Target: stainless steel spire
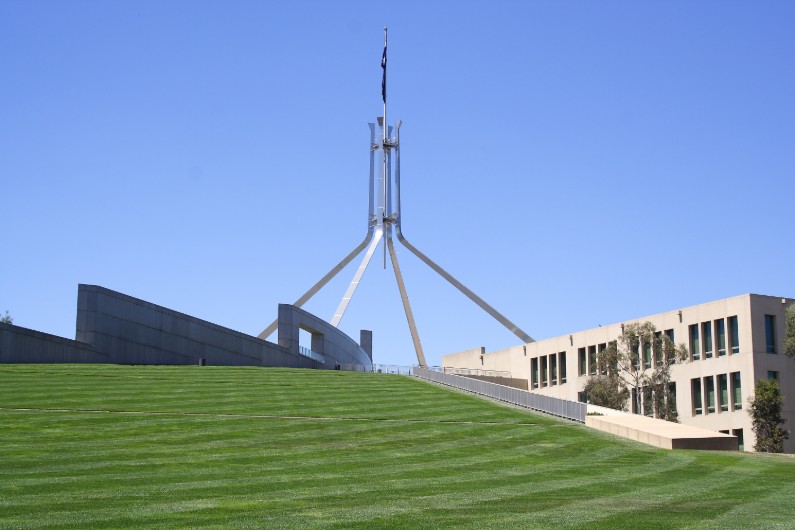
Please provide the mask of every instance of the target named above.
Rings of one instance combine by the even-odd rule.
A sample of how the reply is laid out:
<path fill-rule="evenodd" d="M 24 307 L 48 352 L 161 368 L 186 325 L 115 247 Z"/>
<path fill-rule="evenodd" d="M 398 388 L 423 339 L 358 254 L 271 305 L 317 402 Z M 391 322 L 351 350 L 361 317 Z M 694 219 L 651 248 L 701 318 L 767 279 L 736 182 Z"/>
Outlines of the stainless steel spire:
<path fill-rule="evenodd" d="M 377 119 L 379 133 L 376 140 L 376 124 L 370 122 L 370 169 L 368 231 L 363 241 L 318 282 L 293 304 L 299 308 L 332 279 L 366 247 L 366 252 L 362 261 L 331 320 L 331 325 L 338 326 L 375 251 L 382 239 L 387 240 L 384 249 L 384 267 L 386 267 L 386 252 L 388 251 L 396 278 L 419 365 L 427 366 L 392 239 L 393 226 L 399 242 L 422 261 L 518 337 L 525 343 L 534 342 L 531 337 L 407 241 L 401 229 L 400 166 L 400 146 L 399 135 L 402 122 L 398 119 L 394 128 L 387 125 L 386 86 L 387 28 L 384 28 L 384 48 L 381 65 L 383 70 L 382 93 L 384 108 L 383 116 Z M 279 321 L 275 321 L 258 336 L 264 339 L 276 330 Z M 375 157 L 378 153 L 378 184 L 375 186 Z M 392 172 L 394 152 L 394 175 Z"/>

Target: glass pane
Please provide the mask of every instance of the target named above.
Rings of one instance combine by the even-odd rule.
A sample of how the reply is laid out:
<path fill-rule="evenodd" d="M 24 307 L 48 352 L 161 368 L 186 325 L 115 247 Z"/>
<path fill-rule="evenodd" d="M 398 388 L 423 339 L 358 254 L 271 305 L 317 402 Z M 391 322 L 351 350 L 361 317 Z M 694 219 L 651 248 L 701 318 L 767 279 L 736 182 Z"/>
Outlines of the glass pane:
<path fill-rule="evenodd" d="M 702 334 L 704 346 L 704 350 L 705 358 L 711 358 L 713 353 L 712 332 L 712 326 L 711 322 L 702 323 Z"/>
<path fill-rule="evenodd" d="M 739 353 L 739 342 L 738 319 L 735 315 L 729 318 L 729 329 L 731 345 L 731 352 L 734 354 Z"/>
<path fill-rule="evenodd" d="M 726 346 L 725 325 L 725 321 L 722 319 L 715 321 L 716 326 L 718 354 L 720 356 L 726 355 Z"/>

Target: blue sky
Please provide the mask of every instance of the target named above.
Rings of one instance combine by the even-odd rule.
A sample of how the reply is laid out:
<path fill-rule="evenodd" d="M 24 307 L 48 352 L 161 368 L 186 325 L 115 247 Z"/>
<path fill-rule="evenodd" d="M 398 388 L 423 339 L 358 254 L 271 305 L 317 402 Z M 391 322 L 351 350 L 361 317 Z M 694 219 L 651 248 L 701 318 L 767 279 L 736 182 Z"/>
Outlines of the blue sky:
<path fill-rule="evenodd" d="M 293 2 L 7 1 L 0 3 L 0 207 L 3 229 L 0 311 L 9 310 L 16 324 L 73 338 L 78 283 L 97 284 L 248 333 L 257 334 L 276 316 L 276 304 L 293 302 L 361 241 L 367 228 L 368 123 L 381 113 L 380 85 L 383 26 L 389 26 L 389 120 L 401 119 L 403 230 L 411 242 L 535 338 L 540 339 L 749 292 L 794 297 L 795 97 L 795 5 L 791 2 Z M 439 363 L 443 354 L 473 347 L 504 348 L 521 342 L 403 248 L 399 257 L 429 364 Z M 340 326 L 354 338 L 361 329 L 373 329 L 376 363 L 409 364 L 416 361 L 393 274 L 374 258 Z M 329 320 L 359 261 L 355 261 L 304 308 Z"/>

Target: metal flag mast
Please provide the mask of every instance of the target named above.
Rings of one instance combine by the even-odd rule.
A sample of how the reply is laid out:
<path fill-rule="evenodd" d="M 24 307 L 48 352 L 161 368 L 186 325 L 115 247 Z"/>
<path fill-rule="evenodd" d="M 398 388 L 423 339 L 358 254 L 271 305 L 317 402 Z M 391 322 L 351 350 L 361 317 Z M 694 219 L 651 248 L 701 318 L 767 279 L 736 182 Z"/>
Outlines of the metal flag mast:
<path fill-rule="evenodd" d="M 384 268 L 386 268 L 386 255 L 388 251 L 397 282 L 419 365 L 427 366 L 392 239 L 392 229 L 394 228 L 398 241 L 417 257 L 518 337 L 525 343 L 534 342 L 532 338 L 410 243 L 403 236 L 401 228 L 400 173 L 400 150 L 399 133 L 402 122 L 398 120 L 393 130 L 387 123 L 386 82 L 387 50 L 387 28 L 384 28 L 384 46 L 381 63 L 382 71 L 382 86 L 383 116 L 376 119 L 380 130 L 376 141 L 375 123 L 369 123 L 370 133 L 370 169 L 368 230 L 363 241 L 292 305 L 300 307 L 322 288 L 367 247 L 364 257 L 330 322 L 334 327 L 338 326 L 373 255 L 382 238 L 386 240 L 384 248 Z M 259 334 L 259 338 L 267 338 L 277 329 L 278 319 Z M 375 155 L 378 151 L 378 188 L 375 187 Z M 395 155 L 394 168 L 394 202 L 392 195 L 393 184 L 392 165 L 393 150 Z"/>

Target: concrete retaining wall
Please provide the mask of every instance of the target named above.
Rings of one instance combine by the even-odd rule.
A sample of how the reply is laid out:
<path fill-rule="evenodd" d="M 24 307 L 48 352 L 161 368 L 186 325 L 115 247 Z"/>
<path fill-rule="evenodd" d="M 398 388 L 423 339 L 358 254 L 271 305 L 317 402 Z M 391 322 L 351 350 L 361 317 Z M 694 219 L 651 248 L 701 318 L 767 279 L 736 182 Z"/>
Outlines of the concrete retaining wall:
<path fill-rule="evenodd" d="M 109 363 L 109 356 L 98 352 L 92 345 L 77 341 L 64 338 L 11 324 L 0 323 L 0 363 Z"/>
<path fill-rule="evenodd" d="M 198 364 L 202 358 L 207 365 L 238 365 L 277 366 L 301 368 L 317 368 L 318 363 L 270 342 L 236 331 L 120 293 L 98 286 L 80 284 L 78 288 L 77 340 L 94 345 L 95 349 L 108 355 L 107 362 L 123 364 Z"/>

